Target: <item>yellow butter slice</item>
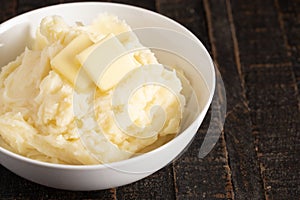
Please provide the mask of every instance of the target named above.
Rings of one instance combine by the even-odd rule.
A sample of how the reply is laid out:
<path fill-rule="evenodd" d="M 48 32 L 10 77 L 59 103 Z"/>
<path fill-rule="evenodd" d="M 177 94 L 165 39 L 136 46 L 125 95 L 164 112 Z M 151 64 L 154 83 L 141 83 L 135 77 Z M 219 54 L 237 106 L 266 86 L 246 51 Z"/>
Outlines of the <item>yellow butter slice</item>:
<path fill-rule="evenodd" d="M 94 44 L 90 39 L 88 35 L 86 34 L 81 34 L 74 39 L 61 51 L 51 60 L 51 66 L 53 70 L 54 70 L 61 75 L 71 83 L 74 87 L 80 91 L 85 91 L 94 84 L 93 83 L 84 70 L 79 70 L 81 69 L 81 65 L 76 58 L 77 53 L 78 54 L 89 47 Z"/>
<path fill-rule="evenodd" d="M 97 43 L 91 46 L 77 55 L 77 59 L 94 82 L 98 86 L 101 91 L 106 91 L 112 88 L 129 72 L 135 68 L 139 67 L 140 65 L 135 59 L 132 53 L 127 53 L 125 48 L 118 38 L 113 35 L 114 34 L 109 34 L 103 39 Z"/>

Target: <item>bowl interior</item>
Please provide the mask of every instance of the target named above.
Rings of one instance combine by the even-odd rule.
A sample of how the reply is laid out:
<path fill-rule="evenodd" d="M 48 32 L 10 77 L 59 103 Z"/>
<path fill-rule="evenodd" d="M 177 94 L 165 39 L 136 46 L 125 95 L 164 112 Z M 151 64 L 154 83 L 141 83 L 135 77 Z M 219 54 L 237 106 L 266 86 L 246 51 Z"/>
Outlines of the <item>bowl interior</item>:
<path fill-rule="evenodd" d="M 135 7 L 117 4 L 105 3 L 77 3 L 49 7 L 37 10 L 21 15 L 6 22 L 0 25 L 0 68 L 16 58 L 20 54 L 33 38 L 36 30 L 42 18 L 51 15 L 59 15 L 63 17 L 67 23 L 72 24 L 79 21 L 87 25 L 100 14 L 105 12 L 116 15 L 121 19 L 124 19 L 133 29 L 137 29 L 149 27 L 161 27 L 165 31 L 155 31 L 151 32 L 139 31 L 136 32 L 142 44 L 148 47 L 156 47 L 152 49 L 161 63 L 176 68 L 181 68 L 195 91 L 196 101 L 191 97 L 187 106 L 190 112 L 184 112 L 183 130 L 191 125 L 199 115 L 207 111 L 213 95 L 215 84 L 215 76 L 212 62 L 210 57 L 205 48 L 195 36 L 184 27 L 170 19 L 149 11 Z M 171 49 L 173 53 L 169 53 Z M 194 109 L 196 105 L 198 109 Z"/>

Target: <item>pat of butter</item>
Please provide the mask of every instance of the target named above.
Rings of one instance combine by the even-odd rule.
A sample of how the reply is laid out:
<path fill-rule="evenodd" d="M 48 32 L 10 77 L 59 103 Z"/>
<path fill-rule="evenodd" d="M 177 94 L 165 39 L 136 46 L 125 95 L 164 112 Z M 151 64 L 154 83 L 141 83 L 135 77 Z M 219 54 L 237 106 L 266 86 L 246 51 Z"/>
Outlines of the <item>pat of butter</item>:
<path fill-rule="evenodd" d="M 80 53 L 77 58 L 87 73 L 98 87 L 101 91 L 106 91 L 110 89 L 116 85 L 126 74 L 135 68 L 139 67 L 140 65 L 135 59 L 132 53 L 127 53 L 125 48 L 118 38 L 113 35 L 114 34 L 110 34 L 97 43 L 91 46 L 87 49 Z"/>
<path fill-rule="evenodd" d="M 60 52 L 51 60 L 51 66 L 53 70 L 54 70 L 68 80 L 74 87 L 80 91 L 86 91 L 93 83 L 84 70 L 79 70 L 81 69 L 81 65 L 76 58 L 77 53 L 78 54 L 87 48 L 94 44 L 90 39 L 88 35 L 86 34 L 81 34 L 74 39 Z"/>

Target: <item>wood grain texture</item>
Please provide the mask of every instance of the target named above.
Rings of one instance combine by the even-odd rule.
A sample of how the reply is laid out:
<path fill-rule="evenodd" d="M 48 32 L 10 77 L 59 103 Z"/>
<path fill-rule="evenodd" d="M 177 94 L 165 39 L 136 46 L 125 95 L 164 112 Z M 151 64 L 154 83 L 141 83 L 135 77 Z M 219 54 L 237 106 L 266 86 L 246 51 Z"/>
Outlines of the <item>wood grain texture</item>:
<path fill-rule="evenodd" d="M 252 126 L 250 118 L 250 113 L 245 95 L 244 78 L 239 69 L 240 65 L 239 56 L 239 50 L 236 43 L 234 24 L 231 18 L 232 12 L 231 14 L 230 4 L 226 3 L 226 1 L 205 1 L 209 26 L 210 35 L 212 43 L 214 59 L 218 66 L 223 78 L 227 96 L 227 116 L 225 126 L 225 137 L 230 161 L 229 165 L 232 172 L 232 179 L 234 190 L 234 197 L 237 199 L 264 199 L 262 182 L 258 166 L 254 143 L 254 137 L 251 132 Z"/>
<path fill-rule="evenodd" d="M 72 199 L 113 199 L 113 193 L 109 190 L 98 191 L 84 192 L 76 192 L 60 190 L 55 189 L 42 186 L 26 180 L 12 173 L 1 166 L 0 169 L 0 173 L 1 177 L 0 182 L 0 199 L 2 200 L 15 199 L 19 200 L 28 199 L 51 199 L 55 200 Z"/>
<path fill-rule="evenodd" d="M 297 82 L 297 85 L 295 85 L 295 89 L 297 93 L 298 97 L 298 107 L 300 111 L 300 94 L 299 90 L 300 86 L 300 14 L 299 9 L 300 5 L 300 1 L 289 1 L 275 0 L 275 5 L 276 5 L 279 17 L 279 22 L 281 26 L 281 30 L 283 31 L 283 35 L 286 48 L 288 57 L 292 62 L 295 82 Z"/>
<path fill-rule="evenodd" d="M 288 61 L 286 54 L 284 43 L 282 41 L 282 33 L 278 26 L 277 14 L 274 9 L 275 9 L 273 0 L 268 0 L 264 1 L 246 1 L 242 3 L 240 2 L 232 1 L 233 10 L 233 15 L 235 18 L 235 25 L 238 32 L 237 32 L 239 43 L 241 50 L 240 52 L 241 60 L 249 64 L 275 64 L 286 62 Z"/>
<path fill-rule="evenodd" d="M 170 164 L 170 165 L 155 173 L 149 177 L 129 185 L 117 188 L 117 199 L 174 199 L 175 197 L 174 188 L 173 175 L 172 168 L 172 164 Z"/>
<path fill-rule="evenodd" d="M 245 76 L 246 89 L 251 115 L 253 130 L 260 168 L 264 184 L 264 188 L 267 199 L 299 199 L 299 168 L 300 137 L 299 122 L 300 117 L 298 109 L 297 93 L 295 89 L 296 82 L 293 78 L 293 67 L 285 65 L 281 67 L 280 63 L 285 63 L 290 59 L 287 53 L 287 48 L 285 44 L 283 32 L 280 26 L 278 15 L 274 1 L 244 1 L 243 4 L 236 1 L 232 1 L 233 16 L 237 30 L 237 36 L 241 57 L 241 62 L 242 70 Z M 255 64 L 269 64 L 268 68 L 263 66 L 252 68 L 248 66 Z"/>

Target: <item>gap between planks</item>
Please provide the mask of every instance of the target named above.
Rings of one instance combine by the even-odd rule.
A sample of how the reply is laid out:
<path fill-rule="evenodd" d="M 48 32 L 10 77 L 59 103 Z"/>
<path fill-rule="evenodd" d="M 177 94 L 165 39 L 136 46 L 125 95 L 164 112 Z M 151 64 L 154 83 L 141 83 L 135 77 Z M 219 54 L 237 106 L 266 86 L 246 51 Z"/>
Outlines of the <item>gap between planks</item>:
<path fill-rule="evenodd" d="M 226 0 L 226 4 L 228 16 L 232 37 L 234 48 L 235 59 L 237 67 L 238 73 L 240 77 L 242 88 L 242 94 L 245 99 L 246 108 L 249 110 L 250 110 L 248 100 L 247 102 L 246 93 L 246 88 L 244 76 L 242 70 L 240 58 L 239 53 L 239 48 L 238 43 L 235 26 L 234 23 L 230 0 Z M 267 196 L 266 183 L 262 176 L 263 170 L 261 166 L 262 165 L 259 165 L 260 175 L 263 183 L 264 191 L 264 198 L 267 199 Z M 258 159 L 258 149 L 256 144 L 254 144 L 255 148 L 255 151 L 257 159 Z M 253 129 L 252 125 L 251 126 L 251 132 L 253 135 Z M 253 124 L 252 121 L 251 119 L 251 124 L 252 124 Z"/>
<path fill-rule="evenodd" d="M 203 3 L 206 15 L 208 30 L 209 38 L 211 45 L 212 52 L 214 60 L 215 66 L 216 67 L 218 66 L 217 57 L 217 51 L 215 43 L 215 39 L 213 34 L 212 21 L 211 11 L 210 9 L 208 0 L 203 0 Z M 224 149 L 225 156 L 226 162 L 226 167 L 225 169 L 228 175 L 228 180 L 231 185 L 231 190 L 229 196 L 227 193 L 226 196 L 228 198 L 235 199 L 234 194 L 234 185 L 233 185 L 231 169 L 229 163 L 228 152 L 225 138 L 224 131 L 222 131 L 221 136 L 222 141 L 222 145 Z M 220 93 L 220 89 L 216 86 L 218 90 L 217 92 Z"/>
<path fill-rule="evenodd" d="M 114 188 L 111 188 L 110 191 L 112 194 L 113 199 L 116 200 L 117 200 L 117 191 L 116 190 L 118 189 Z"/>

